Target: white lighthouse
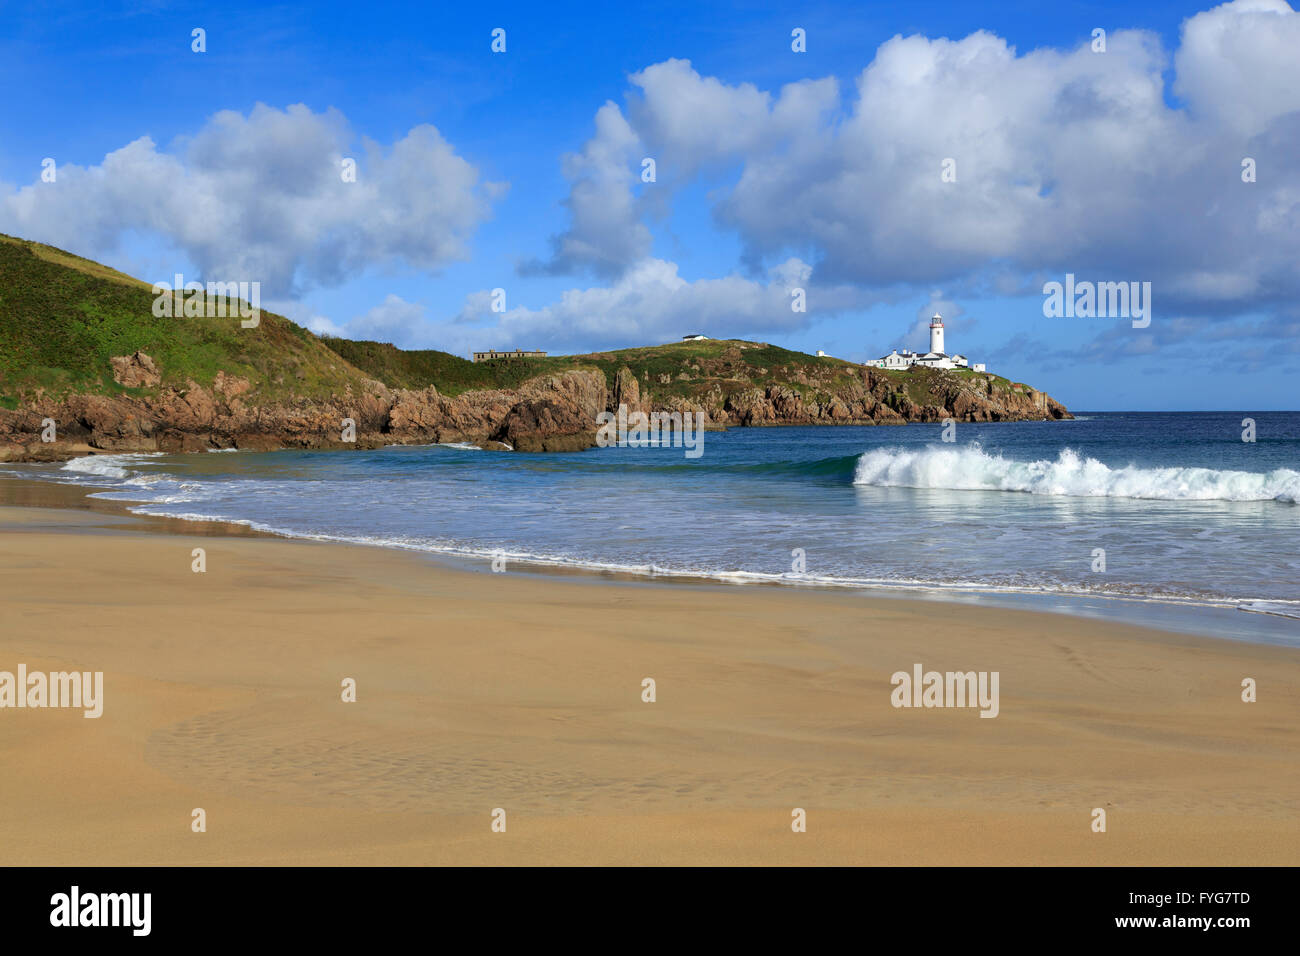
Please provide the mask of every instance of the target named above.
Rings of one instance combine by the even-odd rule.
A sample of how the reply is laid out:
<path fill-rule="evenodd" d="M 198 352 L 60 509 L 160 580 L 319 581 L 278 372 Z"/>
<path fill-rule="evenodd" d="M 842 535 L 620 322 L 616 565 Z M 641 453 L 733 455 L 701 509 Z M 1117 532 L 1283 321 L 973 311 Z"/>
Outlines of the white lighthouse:
<path fill-rule="evenodd" d="M 963 354 L 948 355 L 945 351 L 943 318 L 937 311 L 931 318 L 929 329 L 930 333 L 930 345 L 928 354 L 917 354 L 905 349 L 901 354 L 896 350 L 887 356 L 867 361 L 866 366 L 886 369 L 907 370 L 916 366 L 929 368 L 948 369 L 968 369 L 974 372 L 986 372 L 984 363 L 971 363 Z"/>
<path fill-rule="evenodd" d="M 944 329 L 941 315 L 937 312 L 931 317 L 930 328 L 930 353 L 936 353 L 941 356 L 945 354 L 944 347 Z"/>

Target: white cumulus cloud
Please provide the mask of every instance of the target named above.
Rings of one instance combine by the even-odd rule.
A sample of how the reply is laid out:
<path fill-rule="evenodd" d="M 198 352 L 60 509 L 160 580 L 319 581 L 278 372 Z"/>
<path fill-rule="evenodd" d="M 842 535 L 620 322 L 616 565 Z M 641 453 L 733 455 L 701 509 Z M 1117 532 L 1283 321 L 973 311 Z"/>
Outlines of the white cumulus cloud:
<path fill-rule="evenodd" d="M 267 296 L 286 295 L 309 286 L 338 284 L 370 266 L 400 263 L 431 271 L 468 256 L 468 241 L 504 187 L 479 181 L 479 173 L 430 125 L 417 126 L 387 147 L 363 138 L 357 151 L 346 119 L 335 109 L 316 114 L 302 104 L 281 110 L 259 103 L 247 116 L 233 111 L 218 112 L 198 132 L 163 151 L 147 135 L 127 144 L 93 166 L 59 165 L 55 182 L 38 182 L 18 188 L 0 186 L 0 229 L 102 259 L 116 250 L 124 237 L 135 232 L 159 236 L 188 255 L 206 279 L 260 281 Z M 343 159 L 357 160 L 356 182 L 343 181 Z"/>
<path fill-rule="evenodd" d="M 603 275 L 639 269 L 649 241 L 641 231 L 649 214 L 702 170 L 731 169 L 730 179 L 711 193 L 715 221 L 740 237 L 751 270 L 794 256 L 814 264 L 820 281 L 874 290 L 905 283 L 922 290 L 940 282 L 960 292 L 1032 287 L 1069 271 L 1097 279 L 1152 281 L 1157 309 L 1203 309 L 1227 314 L 1258 307 L 1284 308 L 1300 294 L 1300 228 L 1300 17 L 1284 0 L 1237 0 L 1187 18 L 1172 56 L 1152 32 L 1115 29 L 1100 54 L 1084 36 L 1073 48 L 1018 51 L 1003 38 L 982 30 L 961 39 L 896 36 L 880 45 L 846 92 L 831 78 L 803 81 L 772 92 L 699 74 L 687 61 L 668 60 L 633 74 L 624 110 L 606 102 L 583 157 L 602 157 L 606 190 L 599 205 L 581 202 L 591 174 L 572 175 L 571 224 L 563 239 L 571 254 L 553 259 L 555 271 L 598 267 Z M 641 151 L 656 158 L 660 180 L 635 197 L 631 163 Z M 1242 161 L 1250 156 L 1258 168 L 1257 182 L 1242 182 Z M 951 183 L 941 175 L 947 160 L 956 174 Z M 603 239 L 636 235 L 635 243 Z"/>

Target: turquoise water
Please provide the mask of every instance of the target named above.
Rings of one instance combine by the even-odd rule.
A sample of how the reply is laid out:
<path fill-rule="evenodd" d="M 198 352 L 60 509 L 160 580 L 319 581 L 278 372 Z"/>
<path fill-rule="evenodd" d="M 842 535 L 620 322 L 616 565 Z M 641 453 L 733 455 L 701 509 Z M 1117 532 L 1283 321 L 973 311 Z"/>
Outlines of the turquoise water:
<path fill-rule="evenodd" d="M 847 587 L 1006 603 L 1048 600 L 1055 609 L 1152 621 L 1174 608 L 1173 627 L 1282 640 L 1300 628 L 1300 413 L 1255 413 L 1257 441 L 1242 442 L 1242 413 L 1095 413 L 1070 422 L 958 424 L 952 444 L 942 441 L 942 426 L 764 428 L 705 434 L 703 455 L 689 460 L 680 448 L 608 448 L 573 454 L 534 455 L 443 446 L 398 446 L 372 451 L 99 456 L 56 466 L 15 466 L 9 472 L 97 486 L 148 514 L 238 521 L 288 535 L 337 539 L 487 559 L 498 554 L 522 568 L 550 564 L 804 586 Z"/>

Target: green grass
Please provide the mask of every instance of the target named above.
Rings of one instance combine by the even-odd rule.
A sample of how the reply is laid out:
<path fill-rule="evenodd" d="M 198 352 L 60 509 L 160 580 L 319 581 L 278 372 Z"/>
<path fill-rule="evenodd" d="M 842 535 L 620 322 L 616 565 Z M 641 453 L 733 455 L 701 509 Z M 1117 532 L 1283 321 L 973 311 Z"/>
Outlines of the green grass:
<path fill-rule="evenodd" d="M 420 389 L 433 385 L 445 394 L 453 396 L 473 389 L 514 388 L 531 378 L 550 373 L 560 373 L 578 367 L 570 358 L 499 360 L 479 364 L 439 350 L 401 350 L 390 344 L 325 337 L 323 343 L 351 365 L 391 388 Z"/>
<path fill-rule="evenodd" d="M 0 385 L 6 395 L 21 398 L 40 390 L 56 398 L 72 392 L 102 392 L 112 383 L 110 358 L 142 350 L 156 360 L 166 385 L 184 386 L 190 380 L 209 386 L 218 371 L 249 378 L 257 395 L 273 399 L 297 395 L 326 395 L 360 379 L 360 375 L 312 334 L 284 318 L 263 311 L 258 328 L 242 329 L 238 315 L 222 318 L 154 317 L 151 287 L 100 265 L 37 244 L 0 236 Z"/>

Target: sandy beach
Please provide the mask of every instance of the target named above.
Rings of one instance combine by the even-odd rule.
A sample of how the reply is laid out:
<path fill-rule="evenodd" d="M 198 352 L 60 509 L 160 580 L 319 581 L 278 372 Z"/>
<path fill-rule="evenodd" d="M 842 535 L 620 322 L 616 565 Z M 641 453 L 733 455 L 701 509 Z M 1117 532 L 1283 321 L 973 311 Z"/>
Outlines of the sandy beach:
<path fill-rule="evenodd" d="M 1192 637 L 1057 615 L 789 588 L 652 583 L 455 568 L 404 552 L 260 537 L 75 508 L 0 507 L 0 671 L 103 671 L 103 716 L 87 720 L 79 709 L 0 709 L 0 856 L 6 864 L 743 864 L 1300 864 L 1300 655 L 1291 649 Z M 893 708 L 890 675 L 918 664 L 934 669 L 1000 673 L 999 716 L 983 720 L 975 708 Z M 71 489 L 50 489 L 43 504 L 73 504 Z M 1244 677 L 1258 681 L 1258 702 L 1240 700 Z M 792 809 L 806 810 L 808 832 L 791 832 Z M 1107 810 L 1106 833 L 1092 832 L 1093 808 Z M 206 549 L 206 572 L 193 572 L 193 548 Z M 506 832 L 492 832 L 493 809 L 506 810 Z M 206 811 L 206 832 L 191 831 L 193 809 Z M 656 701 L 642 701 L 643 679 L 655 680 Z M 356 681 L 356 702 L 343 702 L 342 682 Z"/>

